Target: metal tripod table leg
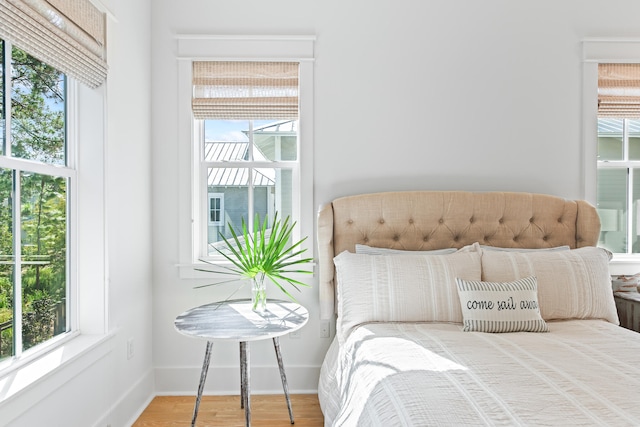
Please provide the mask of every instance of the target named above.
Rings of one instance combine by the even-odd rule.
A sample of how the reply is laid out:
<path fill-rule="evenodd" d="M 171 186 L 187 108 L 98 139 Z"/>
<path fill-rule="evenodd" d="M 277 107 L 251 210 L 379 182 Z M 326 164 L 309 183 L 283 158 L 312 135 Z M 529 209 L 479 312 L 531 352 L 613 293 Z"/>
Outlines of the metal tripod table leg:
<path fill-rule="evenodd" d="M 291 424 L 294 424 L 294 419 L 291 404 L 287 381 L 281 354 L 279 342 L 279 338 L 274 336 L 273 341 L 280 373 L 281 378 L 284 392 L 288 409 Z"/>
<path fill-rule="evenodd" d="M 241 368 L 241 407 L 244 406 L 245 412 L 245 421 L 246 427 L 250 427 L 251 423 L 250 394 L 250 377 L 249 364 L 250 360 L 249 347 L 247 342 L 240 342 L 240 354 L 241 358 L 240 362 Z"/>
<path fill-rule="evenodd" d="M 208 341 L 206 347 L 204 360 L 199 383 L 198 389 L 192 420 L 191 426 L 195 427 L 196 420 L 203 391 L 208 371 L 211 356 L 212 342 Z"/>

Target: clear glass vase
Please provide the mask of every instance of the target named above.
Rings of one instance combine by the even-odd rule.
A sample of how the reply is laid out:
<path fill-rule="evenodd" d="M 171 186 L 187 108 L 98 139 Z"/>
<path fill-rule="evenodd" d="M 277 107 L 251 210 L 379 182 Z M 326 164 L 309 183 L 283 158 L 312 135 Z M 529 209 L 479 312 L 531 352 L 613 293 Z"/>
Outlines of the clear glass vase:
<path fill-rule="evenodd" d="M 266 283 L 264 276 L 257 276 L 252 279 L 252 288 L 251 292 L 252 298 L 252 307 L 253 311 L 262 314 L 266 312 L 267 306 Z"/>

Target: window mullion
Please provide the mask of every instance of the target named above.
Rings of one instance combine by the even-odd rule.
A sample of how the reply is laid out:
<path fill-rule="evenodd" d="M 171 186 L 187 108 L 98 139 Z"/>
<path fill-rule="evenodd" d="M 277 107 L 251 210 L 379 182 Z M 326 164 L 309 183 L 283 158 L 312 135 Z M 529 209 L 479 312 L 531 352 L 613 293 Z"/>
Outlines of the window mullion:
<path fill-rule="evenodd" d="M 634 220 L 633 211 L 633 197 L 634 191 L 633 187 L 634 179 L 634 168 L 631 164 L 628 168 L 627 180 L 627 209 L 626 252 L 631 254 L 633 251 L 633 218 Z M 623 119 L 623 157 L 625 161 L 629 161 L 630 144 L 629 143 L 629 126 L 628 119 Z"/>
<path fill-rule="evenodd" d="M 197 131 L 198 131 L 198 138 L 201 142 L 198 152 L 198 157 L 200 160 L 201 167 L 199 172 L 200 176 L 199 183 L 196 183 L 196 192 L 199 196 L 200 203 L 198 203 L 199 214 L 201 218 L 206 218 L 207 214 L 209 166 L 203 161 L 205 157 L 204 149 L 205 145 L 204 121 L 200 121 Z M 205 237 L 199 237 L 200 253 L 206 256 L 209 256 L 208 245 L 208 239 Z M 198 231 L 200 236 L 207 236 L 207 226 L 206 221 L 198 221 L 194 226 Z"/>
<path fill-rule="evenodd" d="M 631 166 L 629 169 L 628 167 L 627 196 L 627 213 L 626 248 L 626 253 L 632 253 L 633 243 L 633 190 L 634 174 L 634 170 Z"/>
<path fill-rule="evenodd" d="M 10 157 L 11 155 L 11 93 L 12 89 L 11 70 L 12 47 L 10 42 L 4 40 L 4 53 L 3 64 L 4 76 L 3 74 L 4 82 L 4 99 L 5 125 L 4 129 L 5 133 L 3 136 L 4 138 L 2 152 L 5 156 Z"/>
<path fill-rule="evenodd" d="M 22 259 L 21 232 L 22 228 L 21 219 L 21 182 L 20 178 L 21 174 L 21 170 L 13 170 L 13 202 L 12 211 L 13 233 L 14 269 L 13 275 L 14 299 L 13 303 L 14 313 L 14 328 L 13 332 L 14 354 L 17 357 L 21 355 L 23 347 L 22 342 L 22 303 L 23 299 L 22 292 Z"/>
<path fill-rule="evenodd" d="M 253 120 L 248 120 L 248 140 L 249 138 L 248 157 L 250 163 L 251 161 L 251 166 L 248 171 L 248 181 L 247 185 L 248 189 L 248 210 L 247 214 L 248 220 L 248 226 L 250 230 L 253 230 L 254 224 L 253 225 L 254 219 L 254 182 L 255 166 L 253 163 L 254 158 L 253 154 L 254 150 L 254 133 Z"/>
<path fill-rule="evenodd" d="M 623 160 L 625 161 L 629 161 L 629 148 L 628 127 L 628 120 L 623 118 L 622 122 L 623 126 L 622 127 L 623 135 L 622 133 L 623 147 Z"/>

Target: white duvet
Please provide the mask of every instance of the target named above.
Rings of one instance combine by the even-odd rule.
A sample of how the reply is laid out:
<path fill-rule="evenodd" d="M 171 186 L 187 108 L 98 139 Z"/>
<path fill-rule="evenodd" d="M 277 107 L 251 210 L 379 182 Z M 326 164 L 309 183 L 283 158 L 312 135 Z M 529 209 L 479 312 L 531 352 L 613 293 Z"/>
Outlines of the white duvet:
<path fill-rule="evenodd" d="M 360 326 L 351 333 L 341 348 L 333 342 L 322 367 L 319 388 L 319 398 L 327 426 L 476 426 L 487 425 L 510 426 L 640 426 L 640 334 L 601 320 L 548 321 L 550 333 L 516 333 L 494 334 L 463 331 L 460 324 L 403 323 L 373 323 Z"/>

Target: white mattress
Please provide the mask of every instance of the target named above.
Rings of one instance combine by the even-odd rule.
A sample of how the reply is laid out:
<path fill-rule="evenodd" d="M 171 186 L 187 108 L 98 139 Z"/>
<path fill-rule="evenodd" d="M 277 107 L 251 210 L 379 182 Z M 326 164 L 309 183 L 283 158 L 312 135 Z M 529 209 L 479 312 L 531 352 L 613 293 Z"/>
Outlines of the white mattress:
<path fill-rule="evenodd" d="M 640 426 L 640 334 L 600 320 L 573 320 L 549 323 L 550 333 L 517 333 L 497 334 L 462 332 L 460 325 L 415 323 L 373 323 L 358 327 L 347 339 L 342 349 L 333 342 L 322 367 L 319 388 L 319 398 L 327 426 L 468 426 L 491 425 L 566 426 L 573 425 Z"/>

